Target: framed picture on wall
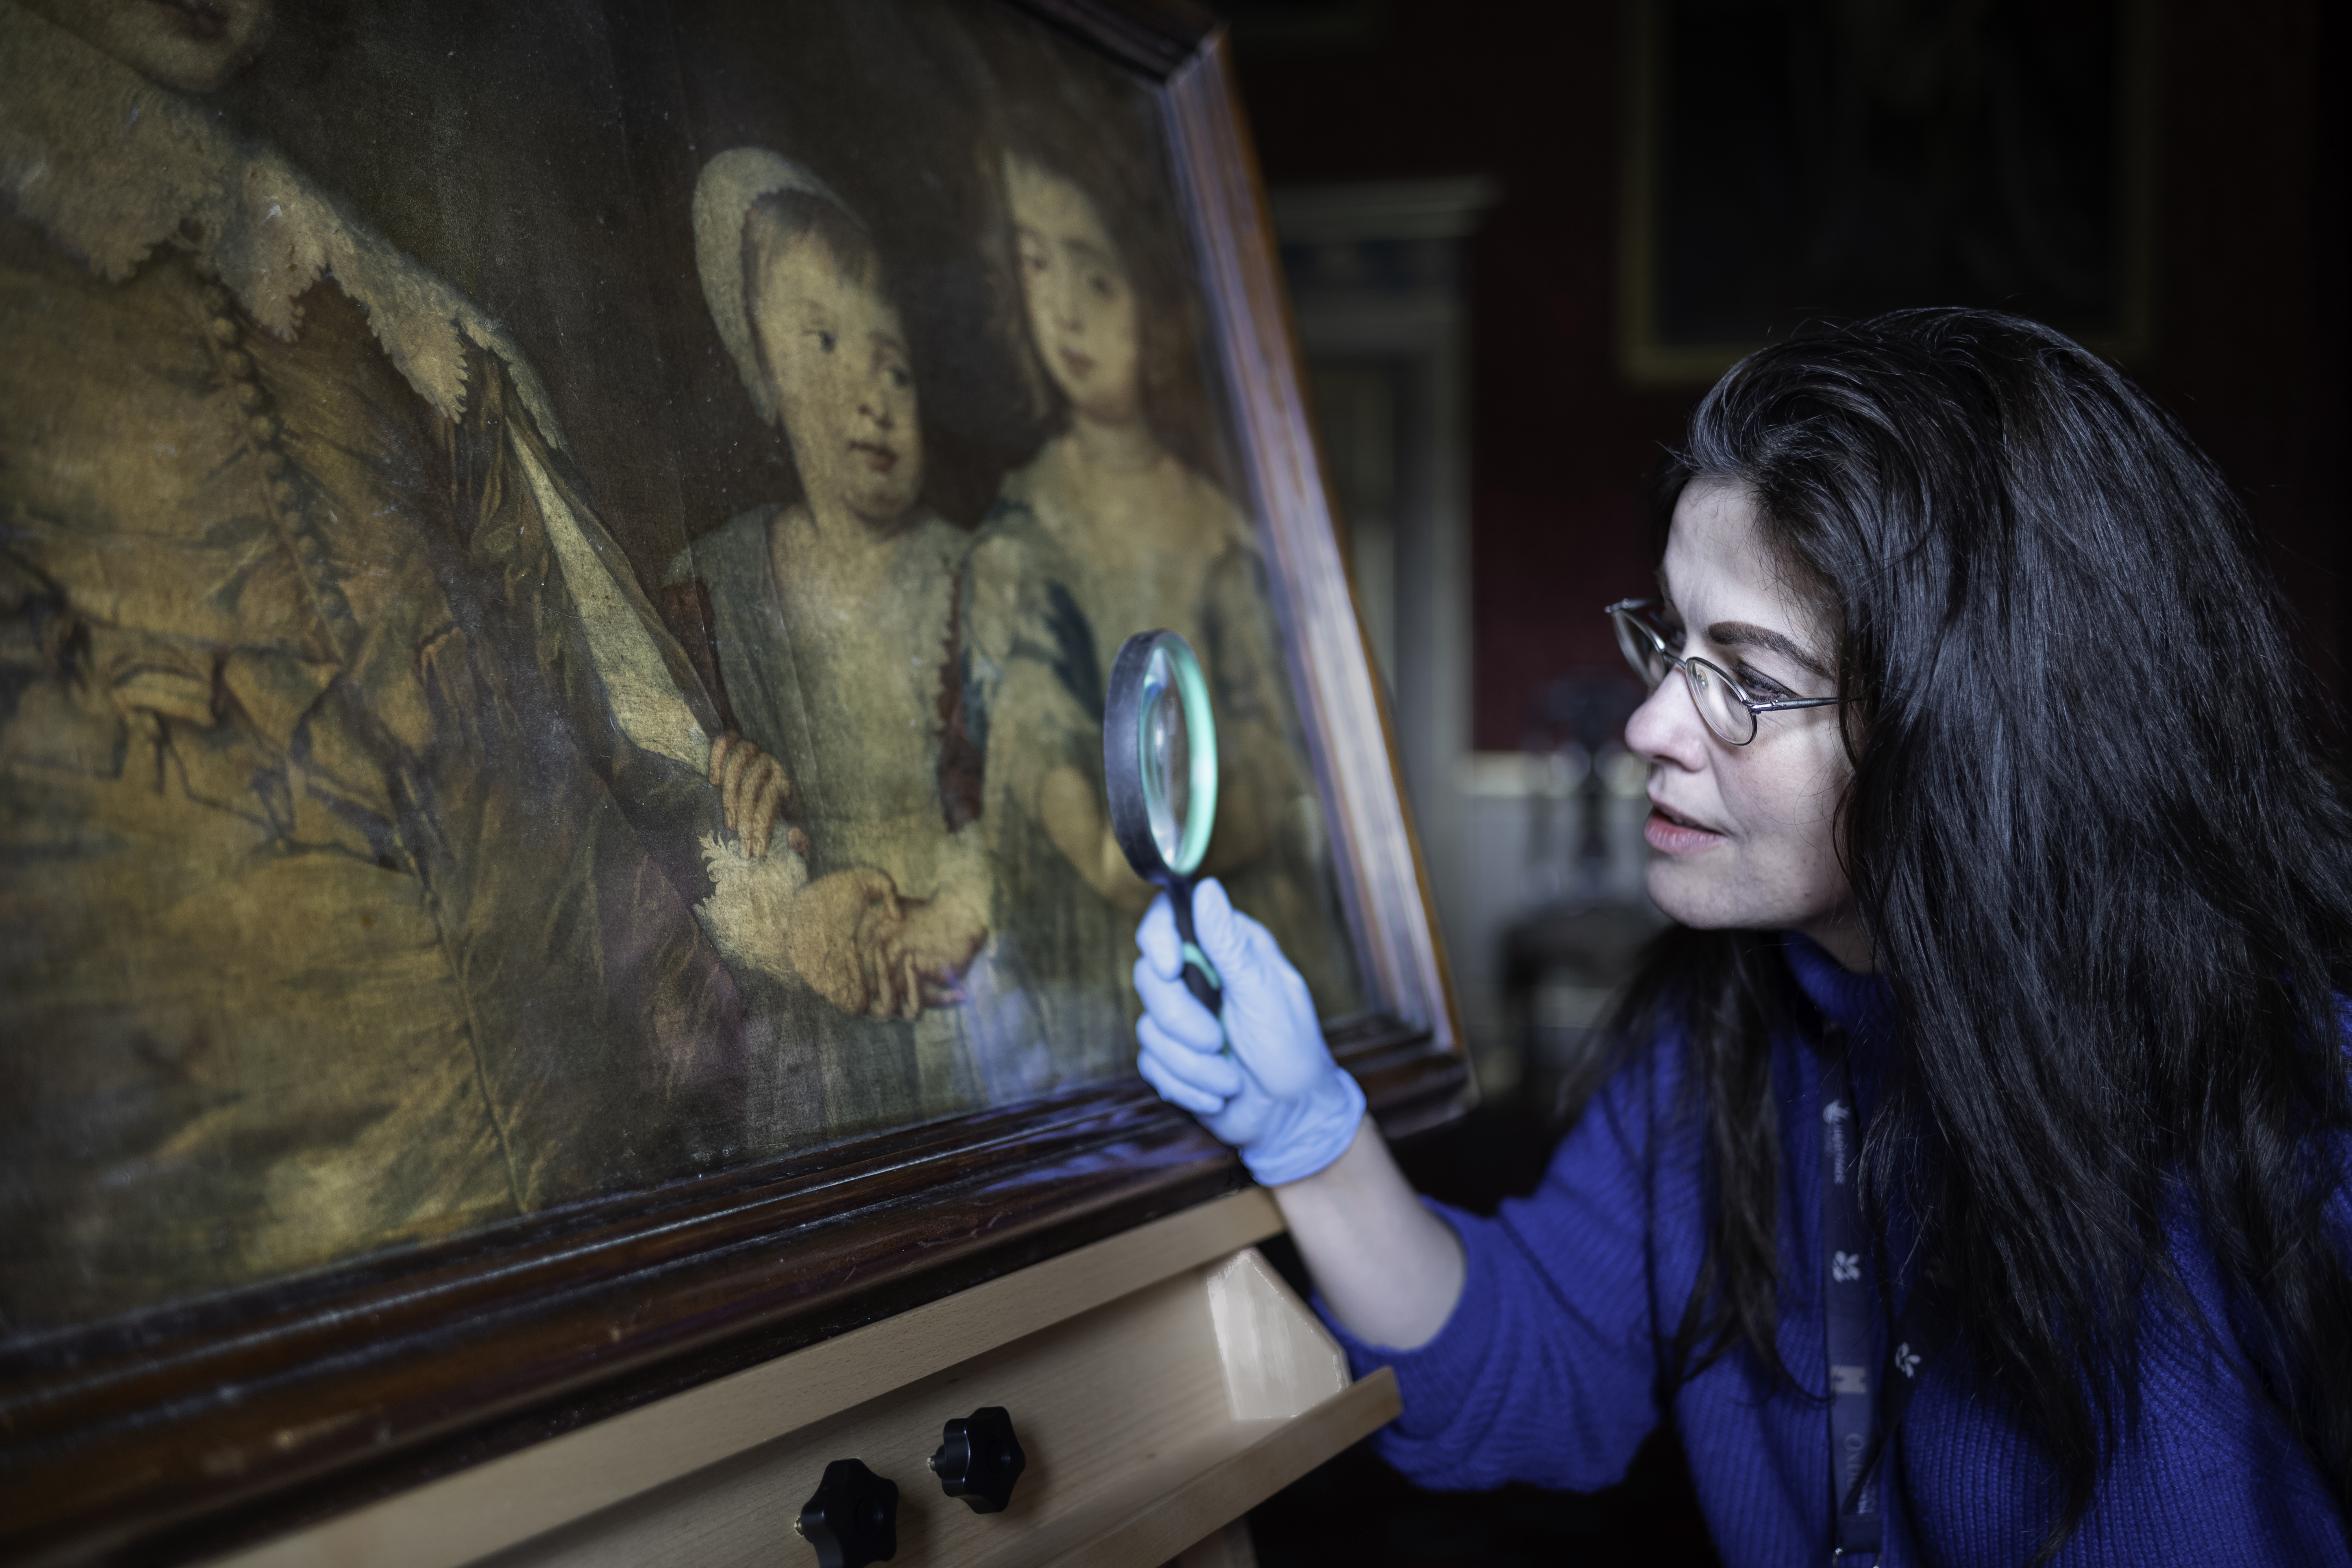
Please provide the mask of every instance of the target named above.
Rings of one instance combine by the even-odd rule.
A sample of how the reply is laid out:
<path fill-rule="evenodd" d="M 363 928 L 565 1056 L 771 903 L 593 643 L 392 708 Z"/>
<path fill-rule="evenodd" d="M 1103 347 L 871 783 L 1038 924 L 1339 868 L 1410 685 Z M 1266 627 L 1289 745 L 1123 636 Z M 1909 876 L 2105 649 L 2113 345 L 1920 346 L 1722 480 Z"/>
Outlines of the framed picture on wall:
<path fill-rule="evenodd" d="M 1331 525 L 1223 36 L 1189 6 L 975 0 L 568 0 L 552 7 L 164 5 L 1 0 L 0 629 L 0 1553 L 199 1556 L 505 1451 L 1016 1268 L 1237 1185 L 1234 1159 L 1133 1077 L 1132 930 L 1150 894 L 1119 859 L 1102 805 L 1103 683 L 1128 635 L 1182 631 L 1209 671 L 1223 766 L 1208 865 L 1302 967 L 1336 1048 L 1392 1131 L 1448 1119 L 1470 1092 L 1415 848 Z"/>
<path fill-rule="evenodd" d="M 1850 318 L 1907 306 L 1964 304 L 2007 310 L 2056 325 L 2102 353 L 2132 361 L 2152 345 L 2158 8 L 2153 0 L 2094 0 L 2061 6 L 1997 5 L 1925 9 L 1842 5 L 1813 0 L 1632 0 L 1625 8 L 1627 120 L 1620 240 L 1620 367 L 1637 384 L 1708 384 L 1747 353 L 1817 318 Z"/>

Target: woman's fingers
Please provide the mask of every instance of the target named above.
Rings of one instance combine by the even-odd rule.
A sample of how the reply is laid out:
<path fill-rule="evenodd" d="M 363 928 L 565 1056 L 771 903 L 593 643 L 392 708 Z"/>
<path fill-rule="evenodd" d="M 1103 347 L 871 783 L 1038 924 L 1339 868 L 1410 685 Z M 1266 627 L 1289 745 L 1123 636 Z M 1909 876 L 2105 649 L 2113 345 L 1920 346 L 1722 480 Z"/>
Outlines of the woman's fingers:
<path fill-rule="evenodd" d="M 1240 1092 L 1245 1083 L 1243 1070 L 1234 1058 L 1222 1053 L 1197 1050 L 1177 1040 L 1148 1016 L 1139 1022 L 1138 1037 L 1142 1057 L 1158 1062 L 1163 1070 L 1198 1090 L 1223 1099 Z"/>
<path fill-rule="evenodd" d="M 1180 974 L 1181 966 L 1181 943 L 1175 923 L 1170 896 L 1163 891 L 1151 902 L 1137 931 L 1137 942 L 1146 962 L 1160 975 L 1173 979 Z"/>
<path fill-rule="evenodd" d="M 1238 977 L 1253 973 L 1259 966 L 1251 937 L 1256 924 L 1234 910 L 1220 881 L 1213 878 L 1204 879 L 1194 889 L 1192 905 L 1194 929 L 1200 946 L 1221 975 Z"/>
<path fill-rule="evenodd" d="M 1175 1039 L 1195 1050 L 1214 1051 L 1221 1049 L 1225 1040 L 1222 1025 L 1191 993 L 1180 978 L 1164 977 L 1148 958 L 1139 959 L 1134 971 L 1134 982 L 1148 1015 Z"/>
<path fill-rule="evenodd" d="M 1164 1100 L 1199 1115 L 1214 1115 L 1224 1108 L 1224 1099 L 1195 1089 L 1171 1074 L 1154 1058 L 1148 1054 L 1139 1058 L 1138 1070 Z"/>

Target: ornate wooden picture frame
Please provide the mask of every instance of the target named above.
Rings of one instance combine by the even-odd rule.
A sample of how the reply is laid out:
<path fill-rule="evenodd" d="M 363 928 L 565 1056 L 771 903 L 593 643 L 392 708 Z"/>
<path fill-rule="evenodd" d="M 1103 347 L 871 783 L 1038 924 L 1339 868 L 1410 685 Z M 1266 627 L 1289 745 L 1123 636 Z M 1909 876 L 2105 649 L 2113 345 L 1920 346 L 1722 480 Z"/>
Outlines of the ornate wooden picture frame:
<path fill-rule="evenodd" d="M 704 1160 L 695 1173 L 616 1184 L 331 1263 L 65 1322 L 0 1323 L 0 1556 L 27 1562 L 193 1560 L 287 1531 L 943 1297 L 1241 1186 L 1232 1154 L 1129 1075 L 1108 1071 L 976 1110 L 916 1119 L 803 1148 Z M 645 543 L 598 532 L 541 384 L 499 323 L 530 315 L 532 288 L 560 290 L 570 331 L 608 334 L 656 398 L 718 409 L 757 376 L 687 334 L 632 338 L 628 286 L 593 277 L 500 278 L 497 226 L 532 217 L 531 168 L 481 194 L 473 235 L 383 234 L 362 221 L 386 164 L 336 166 L 348 137 L 401 137 L 425 159 L 448 137 L 496 135 L 492 108 L 474 125 L 436 90 L 434 42 L 531 58 L 513 35 L 536 34 L 551 74 L 595 58 L 610 100 L 581 106 L 578 136 L 624 150 L 639 184 L 684 197 L 719 151 L 662 124 L 665 105 L 700 113 L 677 45 L 726 5 L 585 0 L 562 15 L 468 22 L 474 32 L 387 34 L 343 17 L 347 35 L 286 26 L 270 151 L 220 201 L 355 182 L 312 219 L 316 247 L 221 260 L 222 217 L 191 217 L 147 248 L 68 247 L 75 287 L 104 291 L 152 267 L 199 266 L 188 297 L 226 321 L 205 353 L 223 398 L 239 397 L 266 343 L 238 340 L 231 303 L 302 331 L 368 334 L 413 388 L 438 388 L 445 481 L 510 489 L 551 531 L 561 514 L 593 519 L 547 549 L 574 574 L 583 549 L 634 556 L 615 583 L 661 582 Z M 910 0 L 908 5 L 831 6 L 846 95 L 892 68 L 891 47 L 959 5 L 1042 50 L 1078 50 L 1128 85 L 1156 129 L 1234 504 L 1254 525 L 1285 676 L 1328 840 L 1337 909 L 1361 1009 L 1326 1021 L 1332 1046 L 1392 1135 L 1444 1122 L 1473 1095 L 1416 845 L 1326 496 L 1265 211 L 1221 30 L 1208 15 L 1177 0 Z M 58 198 L 48 165 L 5 157 L 10 332 L 69 289 L 45 246 L 78 221 L 95 234 L 132 194 L 97 183 Z M 299 663 L 213 668 L 211 696 L 162 657 L 122 664 L 106 721 L 137 757 L 138 725 L 217 724 L 231 700 L 255 714 Z M 240 456 L 269 469 L 268 522 L 301 558 L 323 528 L 299 475 L 316 462 L 261 390 L 238 413 Z M 79 591 L 10 564 L 11 700 L 89 650 L 43 645 Z M 719 639 L 631 665 L 591 630 L 578 634 L 620 729 L 665 721 L 628 704 L 630 669 L 707 695 Z M 415 89 L 414 124 L 342 123 L 352 105 L 310 100 L 334 47 L 372 49 L 368 68 Z M 393 243 L 486 260 L 427 302 L 435 341 L 404 339 Z M 187 58 L 270 23 L 261 0 L 242 0 L 200 16 Z M 27 55 L 10 55 L 0 136 L 42 134 Z M 328 628 L 369 622 L 367 562 L 316 612 Z M 331 273 L 357 299 L 370 266 L 383 281 L 372 313 L 302 299 L 301 288 Z M 53 27 L 73 0 L 0 0 L 11 29 Z M 8 540 L 47 539 L 55 518 L 9 496 Z M 627 588 L 607 625 L 655 625 L 656 594 Z M 596 478 L 609 516 L 614 489 L 654 494 L 675 479 L 624 471 Z M 267 237 L 286 209 L 262 198 L 229 216 Z M 618 230 L 650 219 L 618 195 L 592 217 Z M 259 147 L 231 94 L 209 117 Z M 28 1060 L 46 1042 L 30 1035 L 0 1044 L 0 1060 Z M 62 54 L 52 79 L 102 97 Z M 336 759 L 303 745 L 295 762 L 326 774 Z M 546 586 L 518 556 L 509 591 Z M 575 447 L 614 431 L 573 418 Z M 981 314 L 1004 302 L 946 287 Z M 365 1026 L 403 1027 L 394 1009 Z M 361 637 L 334 657 L 364 659 Z"/>

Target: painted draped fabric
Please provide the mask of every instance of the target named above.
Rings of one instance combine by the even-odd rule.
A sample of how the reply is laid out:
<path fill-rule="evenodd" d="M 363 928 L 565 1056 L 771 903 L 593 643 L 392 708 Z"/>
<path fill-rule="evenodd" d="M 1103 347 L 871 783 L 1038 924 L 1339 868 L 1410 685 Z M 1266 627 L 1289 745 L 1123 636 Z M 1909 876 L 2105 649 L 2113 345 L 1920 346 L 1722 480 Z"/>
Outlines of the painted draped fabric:
<path fill-rule="evenodd" d="M 178 145 L 74 161 L 80 129 L 19 100 L 5 111 L 10 206 L 0 225 L 0 1328 L 33 1330 L 261 1279 L 689 1170 L 732 1149 L 741 1064 L 739 989 L 695 918 L 716 800 L 687 756 L 710 721 L 688 667 L 626 574 L 550 429 L 536 379 L 446 288 L 321 204 L 331 274 L 283 301 L 239 274 L 220 217 L 110 254 L 103 227 L 168 175 L 215 195 L 260 169 L 301 200 L 300 178 L 250 150 L 240 163 L 181 122 Z M 623 733 L 627 683 L 594 650 L 618 638 L 638 653 L 644 689 L 677 714 L 669 756 Z M 95 55 L 61 57 L 44 77 L 117 90 Z M 580 601 L 558 555 L 614 561 Z M 85 228 L 58 182 L 123 182 L 80 194 Z M 148 125 L 171 124 L 169 96 L 147 88 Z"/>
<path fill-rule="evenodd" d="M 707 621 L 713 658 L 707 675 L 741 732 L 782 760 L 793 779 L 814 878 L 860 868 L 884 873 L 904 900 L 960 900 L 988 913 L 989 937 L 958 980 L 961 1001 L 927 1008 L 913 1021 L 846 1015 L 793 979 L 754 984 L 751 1115 L 753 1130 L 814 1120 L 831 1135 L 1028 1099 L 1116 1063 L 1124 1024 L 1112 1002 L 1108 1052 L 1100 1033 L 1071 1033 L 1012 934 L 985 814 L 989 791 L 969 685 L 963 581 L 969 536 L 935 516 L 924 516 L 888 542 L 887 565 L 870 595 L 851 603 L 812 603 L 774 542 L 784 508 L 769 504 L 736 516 L 677 557 L 667 584 L 687 592 L 679 616 Z M 1065 1046 L 1081 1038 L 1096 1042 L 1081 1062 Z"/>

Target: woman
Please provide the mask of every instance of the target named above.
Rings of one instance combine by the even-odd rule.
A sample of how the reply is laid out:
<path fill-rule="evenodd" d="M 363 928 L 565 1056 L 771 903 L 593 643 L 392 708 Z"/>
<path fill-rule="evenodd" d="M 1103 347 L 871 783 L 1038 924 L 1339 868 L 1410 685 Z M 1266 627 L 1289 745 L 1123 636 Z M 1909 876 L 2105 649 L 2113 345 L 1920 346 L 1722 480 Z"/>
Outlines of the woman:
<path fill-rule="evenodd" d="M 1142 928 L 1143 1074 L 1230 1141 L 1275 1192 L 1357 1365 L 1394 1364 L 1404 1401 L 1385 1453 L 1433 1486 L 1604 1486 L 1670 1410 L 1726 1560 L 2021 1562 L 2345 1563 L 2352 1447 L 2352 1209 L 2345 1192 L 2352 1131 L 2339 1014 L 2352 925 L 2352 824 L 2322 754 L 2269 582 L 2225 483 L 2140 391 L 2056 332 L 1996 314 L 1939 310 L 1896 314 L 1757 353 L 1709 394 L 1669 469 L 1658 605 L 1612 607 L 1629 654 L 1653 687 L 1626 739 L 1650 763 L 1652 897 L 1674 919 L 1617 1012 L 1622 1064 L 1560 1146 L 1540 1191 L 1485 1220 L 1414 1202 L 1265 933 L 1205 898 L 1201 941 L 1224 976 L 1234 1060 L 1182 986 L 1164 905 Z"/>
<path fill-rule="evenodd" d="M 1184 416 L 1189 337 L 1178 283 L 1156 271 L 1168 247 L 1138 230 L 1137 199 L 1072 133 L 1016 135 L 1002 172 L 1017 254 L 1030 357 L 1058 427 L 1030 462 L 1010 475 L 974 545 L 969 574 L 974 689 L 987 713 L 989 822 L 999 874 L 999 916 L 1068 1077 L 1123 1069 L 1123 975 L 1133 956 L 1128 931 L 1151 890 L 1127 868 L 1100 805 L 1100 719 L 1109 667 L 1126 637 L 1158 627 L 1181 631 L 1200 651 L 1214 685 L 1224 779 L 1212 865 L 1235 876 L 1235 895 L 1283 932 L 1328 1013 L 1360 1006 L 1322 862 L 1320 815 L 1290 716 L 1262 569 L 1248 524 L 1222 489 L 1180 452 L 1207 445 Z"/>

